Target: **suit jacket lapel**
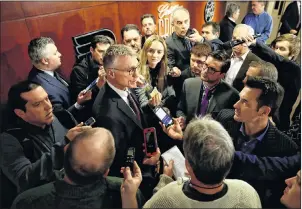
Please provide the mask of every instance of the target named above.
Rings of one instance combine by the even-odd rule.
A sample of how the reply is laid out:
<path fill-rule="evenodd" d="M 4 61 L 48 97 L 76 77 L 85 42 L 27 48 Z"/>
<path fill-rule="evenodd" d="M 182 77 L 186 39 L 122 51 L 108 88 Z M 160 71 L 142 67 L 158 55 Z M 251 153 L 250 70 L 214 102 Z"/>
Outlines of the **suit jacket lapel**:
<path fill-rule="evenodd" d="M 109 94 L 114 95 L 116 95 L 111 100 L 117 104 L 117 108 L 121 110 L 121 112 L 131 119 L 134 123 L 138 125 L 142 130 L 143 128 L 141 122 L 139 121 L 134 113 L 131 109 L 121 97 L 106 83 L 105 87 L 110 91 Z"/>
<path fill-rule="evenodd" d="M 57 87 L 69 93 L 69 91 L 68 87 L 63 84 L 58 80 L 54 77 L 42 71 L 38 70 L 39 71 L 41 72 L 38 72 L 40 77 L 47 81 L 49 84 Z"/>
<path fill-rule="evenodd" d="M 199 115 L 199 114 L 198 110 L 199 112 L 200 102 L 201 102 L 200 99 L 202 96 L 201 96 L 203 93 L 203 89 L 202 87 L 203 85 L 200 79 L 200 82 L 196 83 L 196 85 L 192 87 L 194 88 L 189 89 L 189 91 L 192 91 L 193 89 L 193 92 L 190 92 L 191 96 L 189 99 L 188 104 L 190 104 L 192 105 L 189 109 L 188 113 L 190 114 L 190 109 L 192 109 L 192 115 L 196 114 Z M 199 95 L 198 95 L 194 92 L 199 92 Z"/>

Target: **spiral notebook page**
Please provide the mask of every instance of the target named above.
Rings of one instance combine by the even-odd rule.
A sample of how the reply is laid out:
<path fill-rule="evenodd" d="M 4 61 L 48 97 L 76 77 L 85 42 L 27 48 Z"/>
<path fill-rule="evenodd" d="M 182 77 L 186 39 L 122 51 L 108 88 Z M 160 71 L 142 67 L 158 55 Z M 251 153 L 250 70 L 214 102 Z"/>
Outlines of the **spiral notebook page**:
<path fill-rule="evenodd" d="M 176 145 L 161 155 L 163 159 L 164 159 L 166 163 L 169 163 L 170 160 L 173 160 L 174 162 L 173 171 L 175 178 L 182 177 L 186 177 L 185 172 L 187 172 L 185 165 L 185 159 L 181 152 L 180 151 Z"/>

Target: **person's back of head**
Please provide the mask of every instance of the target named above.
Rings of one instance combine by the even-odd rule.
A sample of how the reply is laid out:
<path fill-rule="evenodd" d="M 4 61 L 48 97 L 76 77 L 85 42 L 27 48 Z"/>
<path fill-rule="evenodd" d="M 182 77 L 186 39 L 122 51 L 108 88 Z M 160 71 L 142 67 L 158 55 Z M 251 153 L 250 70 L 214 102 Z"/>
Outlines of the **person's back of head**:
<path fill-rule="evenodd" d="M 67 179 L 67 181 L 77 185 L 82 185 L 93 184 L 104 177 L 108 175 L 110 167 L 114 159 L 116 150 L 115 151 L 114 139 L 110 131 L 103 128 L 94 128 L 85 131 L 77 136 L 70 143 L 66 151 L 64 161 L 64 167 L 66 175 L 65 180 Z"/>
<path fill-rule="evenodd" d="M 257 61 L 253 61 L 249 64 L 249 68 L 248 71 L 252 67 L 257 69 L 257 73 L 256 71 L 255 74 L 251 75 L 248 75 L 248 73 L 247 71 L 247 76 L 260 76 L 261 77 L 270 79 L 276 82 L 277 82 L 278 78 L 278 72 L 276 68 L 272 63 L 261 60 Z"/>
<path fill-rule="evenodd" d="M 236 21 L 238 18 L 240 14 L 240 6 L 235 3 L 230 3 L 227 7 L 226 12 L 226 16 L 230 18 L 231 18 Z"/>
<path fill-rule="evenodd" d="M 233 142 L 227 131 L 224 129 L 220 123 L 206 116 L 205 118 L 193 120 L 187 127 L 184 134 L 183 142 L 183 146 L 185 158 L 191 168 L 188 171 L 192 170 L 193 174 L 199 182 L 208 186 L 221 184 L 226 177 L 230 170 L 233 162 L 234 152 L 235 152 Z"/>

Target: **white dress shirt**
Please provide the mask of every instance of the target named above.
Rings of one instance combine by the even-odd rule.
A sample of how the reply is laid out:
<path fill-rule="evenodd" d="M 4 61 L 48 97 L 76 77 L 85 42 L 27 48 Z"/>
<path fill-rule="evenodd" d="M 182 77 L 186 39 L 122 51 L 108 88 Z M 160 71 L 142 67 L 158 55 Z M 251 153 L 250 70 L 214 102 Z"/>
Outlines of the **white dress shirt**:
<path fill-rule="evenodd" d="M 52 76 L 53 78 L 54 76 L 54 71 L 41 70 L 40 68 L 40 70 Z"/>
<path fill-rule="evenodd" d="M 231 63 L 230 67 L 227 73 L 226 72 L 225 81 L 230 85 L 232 85 L 244 61 L 246 57 L 249 52 L 249 49 L 246 53 L 239 57 L 234 57 L 234 54 L 232 54 Z"/>
<path fill-rule="evenodd" d="M 124 100 L 129 107 L 130 107 L 129 102 L 127 96 L 128 98 L 128 93 L 127 89 L 125 90 L 121 90 L 115 87 L 109 82 L 107 80 L 108 85 Z"/>

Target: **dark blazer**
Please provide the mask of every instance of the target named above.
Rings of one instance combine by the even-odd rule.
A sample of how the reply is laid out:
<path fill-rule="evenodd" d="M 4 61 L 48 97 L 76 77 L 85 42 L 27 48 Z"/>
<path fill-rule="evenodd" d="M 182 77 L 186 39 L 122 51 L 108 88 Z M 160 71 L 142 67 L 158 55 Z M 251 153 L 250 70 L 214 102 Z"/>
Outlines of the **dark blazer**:
<path fill-rule="evenodd" d="M 236 76 L 236 77 L 233 82 L 232 86 L 240 92 L 243 88 L 244 86 L 243 81 L 246 75 L 246 73 L 249 67 L 249 64 L 253 61 L 257 61 L 261 60 L 260 58 L 250 51 L 247 55 L 243 63 Z M 228 52 L 231 54 L 231 51 Z"/>
<path fill-rule="evenodd" d="M 293 61 L 287 59 L 282 56 L 277 54 L 270 48 L 264 44 L 257 42 L 256 45 L 251 47 L 252 51 L 258 56 L 262 59 L 275 65 L 278 71 L 278 81 L 284 89 L 284 93 L 283 102 L 282 102 L 279 110 L 280 118 L 280 125 L 279 130 L 288 130 L 290 123 L 290 114 L 292 110 L 292 106 L 293 106 L 298 96 L 299 92 L 301 88 L 301 68 L 298 64 Z"/>
<path fill-rule="evenodd" d="M 28 76 L 28 80 L 36 82 L 40 84 L 48 94 L 50 100 L 55 109 L 57 107 L 61 107 L 64 109 L 68 109 L 71 105 L 69 88 L 54 77 L 48 74 L 43 71 L 37 69 L 37 68 L 33 67 Z"/>
<path fill-rule="evenodd" d="M 259 178 L 250 179 L 246 179 L 246 173 L 258 172 L 254 170 L 259 168 L 252 166 L 247 162 L 247 165 L 241 164 L 241 166 L 246 166 L 239 170 L 231 170 L 231 174 L 235 174 L 235 178 L 244 179 L 255 188 L 258 193 L 262 203 L 262 206 L 266 208 L 280 208 L 280 198 L 284 189 L 284 180 L 277 179 L 272 179 L 268 180 Z M 255 155 L 259 158 L 260 157 L 283 157 L 296 155 L 298 151 L 298 147 L 296 143 L 270 123 L 267 131 L 263 139 L 259 142 L 257 144 L 251 155 Z M 217 115 L 216 120 L 222 124 L 228 132 L 233 139 L 235 148 L 235 150 L 240 132 L 241 123 L 237 122 L 233 119 L 234 115 L 234 109 L 224 109 Z M 247 161 L 247 157 L 250 156 L 241 152 L 236 152 L 235 162 L 239 160 L 242 162 Z M 269 166 L 267 167 L 263 167 L 260 169 L 266 170 L 271 169 L 269 162 L 264 164 L 259 164 L 259 166 Z M 278 158 L 273 159 L 266 158 L 266 160 L 272 160 L 271 164 L 278 164 Z M 233 169 L 237 168 L 236 164 L 234 164 Z M 249 169 L 252 169 L 250 172 Z"/>
<path fill-rule="evenodd" d="M 103 127 L 111 131 L 115 141 L 116 155 L 112 165 L 110 169 L 110 176 L 116 176 L 121 177 L 120 169 L 124 164 L 125 158 L 129 147 L 135 147 L 135 158 L 140 167 L 144 156 L 142 143 L 144 142 L 143 129 L 147 127 L 142 110 L 140 108 L 141 114 L 141 121 L 138 120 L 133 112 L 130 108 L 120 96 L 106 83 L 100 90 L 95 101 L 93 105 L 92 113 L 96 120 L 95 126 L 99 127 Z M 136 98 L 136 103 L 138 107 L 140 106 Z"/>
<path fill-rule="evenodd" d="M 298 6 L 296 1 L 294 1 L 288 5 L 284 13 L 281 18 L 281 22 L 282 24 L 279 30 L 279 31 L 281 35 L 287 33 L 289 33 L 292 28 L 298 32 L 299 32 L 301 27 L 301 22 L 299 25 L 298 23 L 300 20 L 300 18 L 298 10 Z"/>
<path fill-rule="evenodd" d="M 232 39 L 232 35 L 234 28 L 236 25 L 236 23 L 232 21 L 226 16 L 221 20 L 222 21 L 218 24 L 220 24 L 220 34 L 219 38 L 222 42 L 226 42 L 231 40 Z"/>
<path fill-rule="evenodd" d="M 177 117 L 183 116 L 182 117 L 186 118 L 187 123 L 197 114 L 199 113 L 200 107 L 203 91 L 203 83 L 200 78 L 190 78 L 185 80 L 183 87 L 182 93 L 177 108 Z M 232 108 L 235 103 L 239 100 L 239 92 L 222 80 L 217 86 L 211 98 L 208 106 L 207 113 L 218 112 L 223 109 L 228 108 Z"/>
<path fill-rule="evenodd" d="M 279 157 L 290 156 L 296 154 L 298 150 L 297 144 L 285 134 L 277 129 L 277 128 L 270 123 L 269 127 L 263 139 L 259 142 L 257 144 L 252 154 L 262 157 L 263 156 Z M 226 109 L 221 111 L 220 111 L 216 118 L 216 120 L 222 124 L 226 129 L 234 140 L 234 144 L 236 145 L 240 132 L 241 123 L 234 120 L 234 109 Z"/>

